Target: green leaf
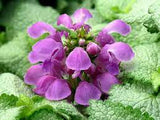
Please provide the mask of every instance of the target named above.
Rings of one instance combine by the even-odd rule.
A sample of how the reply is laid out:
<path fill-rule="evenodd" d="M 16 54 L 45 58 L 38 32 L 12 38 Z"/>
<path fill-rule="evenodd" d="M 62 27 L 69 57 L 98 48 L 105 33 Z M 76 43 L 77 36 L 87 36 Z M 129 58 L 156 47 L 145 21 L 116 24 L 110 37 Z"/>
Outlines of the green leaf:
<path fill-rule="evenodd" d="M 0 110 L 7 109 L 7 108 L 14 107 L 15 106 L 18 99 L 19 98 L 13 95 L 9 95 L 3 94 L 1 95 L 0 96 Z"/>
<path fill-rule="evenodd" d="M 26 119 L 33 120 L 64 120 L 64 118 L 63 118 L 59 115 L 55 113 L 51 110 L 45 109 L 41 109 L 37 111 Z"/>
<path fill-rule="evenodd" d="M 35 22 L 42 21 L 46 22 L 50 24 L 54 24 L 52 23 L 56 22 L 56 19 L 59 14 L 53 9 L 50 7 L 44 7 L 38 4 L 38 2 L 36 2 L 25 0 L 17 0 L 15 1 L 11 1 L 4 10 L 0 16 L 0 23 L 5 26 L 6 26 L 8 38 L 9 39 L 14 36 L 15 36 L 17 32 L 22 31 L 27 32 L 27 27 L 35 23 Z"/>
<path fill-rule="evenodd" d="M 2 1 L 0 0 L 0 12 L 2 8 Z"/>
<path fill-rule="evenodd" d="M 151 16 L 150 18 L 143 23 L 143 24 L 147 29 L 148 32 L 153 33 L 158 33 L 159 31 L 157 26 Z"/>
<path fill-rule="evenodd" d="M 85 117 L 80 113 L 78 111 L 73 105 L 68 103 L 65 101 L 57 101 L 59 102 L 53 101 L 53 102 L 43 99 L 41 99 L 37 100 L 37 98 L 33 98 L 34 101 L 39 101 L 37 102 L 36 102 L 35 107 L 36 109 L 45 108 L 45 106 L 49 106 L 53 109 L 54 112 L 60 115 L 69 120 L 71 119 L 76 120 L 85 120 Z M 50 107 L 46 107 L 48 108 Z"/>
<path fill-rule="evenodd" d="M 153 118 L 152 118 L 147 114 L 149 113 L 143 113 L 138 109 L 134 109 L 131 107 L 130 106 L 124 107 L 122 104 L 113 102 L 107 100 L 105 101 L 92 101 L 91 100 L 90 105 L 87 109 L 88 114 L 89 112 L 89 120 L 153 120 Z"/>
<path fill-rule="evenodd" d="M 29 52 L 31 51 L 31 45 L 29 44 L 30 38 L 24 33 L 20 33 L 15 37 L 14 37 L 12 41 L 10 41 L 2 46 L 1 48 L 0 46 L 0 71 L 3 72 L 10 72 L 15 74 L 21 77 L 22 79 L 26 71 L 30 66 L 30 64 L 27 57 Z"/>
<path fill-rule="evenodd" d="M 159 34 L 155 33 L 151 33 L 147 31 L 147 28 L 142 25 L 144 24 L 137 23 L 133 23 L 129 25 L 131 25 L 131 33 L 129 35 L 125 36 L 120 35 L 118 34 L 114 34 L 114 36 L 117 42 L 118 41 L 122 41 L 127 43 L 133 47 L 134 46 L 136 46 L 142 44 L 150 44 L 154 42 L 157 42 L 159 38 Z"/>
<path fill-rule="evenodd" d="M 113 0 L 98 0 L 96 3 L 96 8 L 103 17 L 109 20 L 110 20 L 114 19 L 119 18 L 119 14 L 125 14 L 129 12 L 132 7 L 132 6 L 136 0 L 119 0 L 121 1 Z"/>
<path fill-rule="evenodd" d="M 160 94 L 156 95 L 155 95 L 153 90 L 150 84 L 134 83 L 136 84 L 117 85 L 112 88 L 109 94 L 110 94 L 109 100 L 113 101 L 111 102 L 116 102 L 121 103 L 126 106 L 132 106 L 134 108 L 138 108 L 143 112 L 148 112 L 148 114 L 156 120 L 159 120 L 160 118 L 160 113 L 159 115 L 160 107 Z"/>
<path fill-rule="evenodd" d="M 0 118 L 7 118 L 4 113 L 6 110 L 8 114 L 13 110 L 13 116 L 11 113 L 12 119 L 10 120 L 18 120 L 15 118 L 31 120 L 47 119 L 52 120 L 61 120 L 65 118 L 67 120 L 85 120 L 86 118 L 80 113 L 78 111 L 73 105 L 66 102 L 67 101 L 62 101 L 56 102 L 52 101 L 52 102 L 45 99 L 41 97 L 37 96 L 35 96 L 31 98 L 27 96 L 23 95 L 20 96 L 20 97 L 5 95 L 7 94 L 2 94 L 0 97 Z M 6 120 L 4 119 L 0 119 L 1 120 Z M 6 119 L 9 120 L 11 119 Z"/>
<path fill-rule="evenodd" d="M 93 17 L 90 19 L 89 20 L 87 23 L 90 25 L 92 26 L 90 27 L 93 27 L 98 24 L 102 24 L 105 20 L 106 21 L 98 12 L 97 10 L 93 9 L 89 9 L 89 10 L 91 13 Z"/>
<path fill-rule="evenodd" d="M 32 98 L 29 97 L 24 95 L 21 95 L 16 102 L 16 107 L 23 107 L 23 110 L 21 112 L 21 118 L 25 118 L 27 119 L 32 118 L 37 119 L 40 117 L 36 117 L 35 114 L 38 114 L 37 116 L 48 117 L 52 117 L 50 116 L 64 118 L 68 120 L 72 120 L 70 119 L 77 120 L 85 120 L 85 117 L 79 112 L 78 111 L 73 105 L 68 103 L 65 101 L 49 101 L 41 97 L 37 96 L 35 96 Z M 47 109 L 48 111 L 48 115 L 43 114 Z M 39 112 L 43 111 L 41 116 Z"/>
<path fill-rule="evenodd" d="M 15 107 L 16 103 L 16 102 L 18 99 L 18 98 L 12 95 L 11 96 L 4 94 L 0 96 L 0 120 L 17 120 L 17 118 L 19 118 L 20 113 L 21 115 L 21 109 L 22 111 L 23 107 Z"/>
<path fill-rule="evenodd" d="M 160 1 L 158 0 L 156 2 L 150 6 L 149 11 L 149 12 L 151 16 L 152 21 L 153 20 L 155 24 L 158 28 L 159 31 L 160 29 L 160 23 L 159 18 L 160 20 L 160 13 L 159 15 L 160 11 L 160 6 L 159 8 L 160 4 Z"/>
<path fill-rule="evenodd" d="M 18 96 L 22 94 L 24 94 L 28 96 L 32 96 L 33 94 L 30 88 L 26 85 L 24 83 L 21 79 L 14 75 L 10 73 L 2 73 L 4 74 L 0 74 L 0 94 L 1 94 L 5 93 L 10 95 L 12 94 L 16 96 Z"/>
<path fill-rule="evenodd" d="M 0 32 L 0 46 L 6 42 L 5 33 L 6 32 Z"/>
<path fill-rule="evenodd" d="M 150 18 L 150 16 L 148 12 L 149 7 L 157 0 L 137 0 L 137 2 L 132 6 L 132 10 L 127 14 L 123 14 L 120 18 L 126 21 L 127 22 L 131 23 L 134 22 L 138 22 L 142 23 Z"/>
<path fill-rule="evenodd" d="M 80 6 L 79 8 L 82 8 L 91 9 L 94 4 L 95 4 L 95 0 L 84 0 Z"/>
<path fill-rule="evenodd" d="M 137 46 L 134 48 L 135 56 L 133 60 L 129 62 L 123 62 L 121 65 L 122 71 L 120 76 L 122 79 L 123 81 L 124 77 L 126 80 L 130 78 L 134 80 L 135 81 L 139 81 L 143 83 L 144 82 L 151 83 L 152 81 L 152 76 L 153 72 L 157 71 L 160 65 L 160 60 L 159 62 L 160 56 L 159 52 L 160 50 L 160 43 L 151 43 L 153 44 L 149 44 L 141 45 Z"/>
<path fill-rule="evenodd" d="M 152 84 L 155 91 L 158 92 L 158 89 L 160 85 L 160 71 L 155 71 L 154 73 L 153 71 L 151 78 L 152 76 Z"/>

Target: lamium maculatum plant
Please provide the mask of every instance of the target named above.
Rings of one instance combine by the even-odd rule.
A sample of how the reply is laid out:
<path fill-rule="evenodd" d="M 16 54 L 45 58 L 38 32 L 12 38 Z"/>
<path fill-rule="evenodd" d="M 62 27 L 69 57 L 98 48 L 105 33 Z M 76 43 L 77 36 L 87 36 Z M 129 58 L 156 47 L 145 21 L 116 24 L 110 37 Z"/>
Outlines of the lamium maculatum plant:
<path fill-rule="evenodd" d="M 71 17 L 66 14 L 60 15 L 57 20 L 57 28 L 44 22 L 38 22 L 34 24 L 28 28 L 28 33 L 30 37 L 36 39 L 43 35 L 43 34 L 48 33 L 47 37 L 39 41 L 33 45 L 32 50 L 29 54 L 28 58 L 31 64 L 35 64 L 30 67 L 25 75 L 25 83 L 34 86 L 33 91 L 37 94 L 44 97 L 49 100 L 59 100 L 66 99 L 70 102 L 75 101 L 76 104 L 85 105 L 89 105 L 89 100 L 92 99 L 100 100 L 102 95 L 107 95 L 112 85 L 121 83 L 116 77 L 119 73 L 119 64 L 123 61 L 129 61 L 134 57 L 134 53 L 129 45 L 125 43 L 121 42 L 116 42 L 114 38 L 110 33 L 118 33 L 124 36 L 128 35 L 131 30 L 130 26 L 121 20 L 115 20 L 110 23 L 99 32 L 98 35 L 92 34 L 92 27 L 86 23 L 91 17 L 92 19 L 92 15 L 86 8 L 82 8 L 75 11 L 73 15 L 74 23 L 71 18 Z"/>

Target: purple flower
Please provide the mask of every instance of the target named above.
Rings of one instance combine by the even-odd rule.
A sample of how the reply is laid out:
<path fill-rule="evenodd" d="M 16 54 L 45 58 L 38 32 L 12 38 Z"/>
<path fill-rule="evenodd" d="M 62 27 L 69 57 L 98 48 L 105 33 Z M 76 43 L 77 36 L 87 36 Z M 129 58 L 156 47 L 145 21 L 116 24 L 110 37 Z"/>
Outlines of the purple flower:
<path fill-rule="evenodd" d="M 103 93 L 108 93 L 111 87 L 115 84 L 119 84 L 120 83 L 117 78 L 113 75 L 109 73 L 101 73 L 103 74 L 99 74 L 96 78 L 96 84 L 100 89 Z"/>
<path fill-rule="evenodd" d="M 71 95 L 71 91 L 68 84 L 66 80 L 62 79 L 55 79 L 51 85 L 50 85 L 45 94 L 46 98 L 50 100 L 60 100 L 65 98 Z"/>
<path fill-rule="evenodd" d="M 100 48 L 96 43 L 90 42 L 87 46 L 86 51 L 91 55 L 95 55 L 99 53 L 100 52 Z"/>
<path fill-rule="evenodd" d="M 92 99 L 96 99 L 96 100 L 100 99 L 101 95 L 101 93 L 99 89 L 91 83 L 85 82 L 87 81 L 83 81 L 79 83 L 79 85 L 76 90 L 75 96 L 75 100 L 78 104 L 85 105 L 89 105 L 89 100 Z"/>
<path fill-rule="evenodd" d="M 81 8 L 81 9 L 76 10 L 73 15 L 74 19 L 75 19 L 76 23 L 83 24 L 88 21 L 88 19 L 92 18 L 92 16 L 90 12 L 86 9 L 85 8 Z"/>
<path fill-rule="evenodd" d="M 124 36 L 128 35 L 130 33 L 131 29 L 131 27 L 127 24 L 121 20 L 115 20 L 110 23 L 104 28 L 102 30 L 99 34 L 96 39 L 97 43 L 98 41 L 102 47 L 106 45 L 107 44 L 111 44 L 115 42 L 114 38 L 109 34 L 116 32 L 114 33 L 118 33 Z"/>
<path fill-rule="evenodd" d="M 88 31 L 89 31 L 90 27 L 89 25 L 85 25 L 85 22 L 89 21 L 87 20 L 93 17 L 92 16 L 90 12 L 86 9 L 85 8 L 81 8 L 81 9 L 76 10 L 73 15 L 74 21 L 75 19 L 75 24 L 73 24 L 72 19 L 66 14 L 64 14 L 60 15 L 57 21 L 57 25 L 61 25 L 61 24 L 65 26 L 67 28 L 71 28 L 75 30 L 80 28 L 84 25 L 85 30 Z"/>
<path fill-rule="evenodd" d="M 42 22 L 38 22 L 34 24 L 28 28 L 28 32 L 29 36 L 35 39 L 41 36 L 45 33 L 50 33 L 46 38 L 39 41 L 32 46 L 32 51 L 30 52 L 28 57 L 30 62 L 37 65 L 31 66 L 26 73 L 24 77 L 25 84 L 33 85 L 34 87 L 33 91 L 37 94 L 43 96 L 49 100 L 56 100 L 69 99 L 74 100 L 78 104 L 85 105 L 89 105 L 89 100 L 93 99 L 97 100 L 100 99 L 102 94 L 106 95 L 114 84 L 119 84 L 119 82 L 115 75 L 119 75 L 119 64 L 123 61 L 128 61 L 134 58 L 134 53 L 129 45 L 125 43 L 121 42 L 116 42 L 111 33 L 115 32 L 120 34 L 124 36 L 128 34 L 131 29 L 129 25 L 124 22 L 120 20 L 116 20 L 110 23 L 99 32 L 98 36 L 94 36 L 91 32 L 91 26 L 85 23 L 93 16 L 86 8 L 82 8 L 75 11 L 73 15 L 73 22 L 71 17 L 66 14 L 60 15 L 57 20 L 57 26 L 62 25 L 65 27 L 57 27 L 58 31 L 50 25 L 46 23 Z"/>
<path fill-rule="evenodd" d="M 87 53 L 84 49 L 80 47 L 76 47 L 68 56 L 66 60 L 66 64 L 69 69 L 75 70 L 77 71 L 86 70 L 91 66 L 91 62 L 89 57 Z"/>
<path fill-rule="evenodd" d="M 24 79 L 25 83 L 29 84 L 30 85 L 36 85 L 39 79 L 40 78 L 46 74 L 43 70 L 42 67 L 42 65 L 40 64 L 36 65 L 31 66 L 29 69 L 28 69 L 26 74 L 25 75 Z"/>
<path fill-rule="evenodd" d="M 106 69 L 111 73 L 114 75 L 117 75 L 119 72 L 119 63 L 122 61 L 127 61 L 131 60 L 134 56 L 134 53 L 129 45 L 125 43 L 121 42 L 116 42 L 114 43 L 109 45 L 107 44 L 103 47 L 100 53 L 96 59 L 96 61 L 99 66 L 103 66 Z"/>
<path fill-rule="evenodd" d="M 64 57 L 64 51 L 63 46 L 60 42 L 56 42 L 56 41 L 50 38 L 46 38 L 46 39 L 41 40 L 36 43 L 32 48 L 32 50 L 29 54 L 29 61 L 32 63 L 43 62 L 47 59 L 50 59 L 52 57 L 53 59 L 53 57 L 58 60 L 62 60 Z"/>
<path fill-rule="evenodd" d="M 63 14 L 59 16 L 57 20 L 57 25 L 61 25 L 61 24 L 68 28 L 71 28 L 73 23 L 72 24 L 72 19 L 70 18 L 71 17 L 66 14 Z"/>
<path fill-rule="evenodd" d="M 49 33 L 50 35 L 54 35 L 56 32 L 56 30 L 50 25 L 44 22 L 38 22 L 32 25 L 32 26 L 28 28 L 28 33 L 30 36 L 31 37 L 35 39 L 38 38 L 45 33 Z"/>
<path fill-rule="evenodd" d="M 66 80 L 58 78 L 52 75 L 52 72 L 47 72 L 43 69 L 42 65 L 35 65 L 31 67 L 27 72 L 25 76 L 25 83 L 36 86 L 36 87 L 33 91 L 38 94 L 44 96 L 48 99 L 51 100 L 60 100 L 68 97 L 71 93 L 70 87 L 69 86 Z"/>
<path fill-rule="evenodd" d="M 100 32 L 99 33 L 97 37 L 96 36 L 96 41 L 101 45 L 99 46 L 103 47 L 107 44 L 111 44 L 115 42 L 114 38 L 110 35 L 105 33 L 102 31 Z"/>
<path fill-rule="evenodd" d="M 49 33 L 48 39 L 49 38 L 53 38 L 55 41 L 60 42 L 61 42 L 60 33 L 57 33 L 55 28 L 54 28 L 50 25 L 44 22 L 38 22 L 34 24 L 28 28 L 28 32 L 27 30 L 29 36 L 35 39 L 39 38 L 41 36 L 45 33 Z"/>

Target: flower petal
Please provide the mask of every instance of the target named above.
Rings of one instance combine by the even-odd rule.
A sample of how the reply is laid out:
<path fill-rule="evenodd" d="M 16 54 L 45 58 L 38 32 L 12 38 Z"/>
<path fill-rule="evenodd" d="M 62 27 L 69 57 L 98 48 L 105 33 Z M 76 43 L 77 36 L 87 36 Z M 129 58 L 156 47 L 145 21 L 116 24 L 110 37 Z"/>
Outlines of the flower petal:
<path fill-rule="evenodd" d="M 115 42 L 114 38 L 110 35 L 101 31 L 96 38 L 96 40 L 100 45 L 102 47 L 106 45 L 107 44 L 111 44 Z"/>
<path fill-rule="evenodd" d="M 117 42 L 115 43 L 114 43 L 110 45 L 109 44 L 108 51 L 109 52 L 110 52 L 120 61 L 127 61 L 131 60 L 134 56 L 134 53 L 129 45 L 125 43 L 121 42 Z"/>
<path fill-rule="evenodd" d="M 26 73 L 24 77 L 24 82 L 27 84 L 32 85 L 36 85 L 40 78 L 46 74 L 43 70 L 42 67 L 42 65 L 38 64 L 39 65 L 34 65 L 29 68 Z"/>
<path fill-rule="evenodd" d="M 107 65 L 108 63 L 109 65 L 109 61 L 110 57 L 108 51 L 107 53 L 108 47 L 108 45 L 105 45 L 101 50 L 97 57 L 95 61 L 96 61 L 96 64 L 102 66 L 102 67 Z"/>
<path fill-rule="evenodd" d="M 90 42 L 87 46 L 86 51 L 91 55 L 95 55 L 99 53 L 100 52 L 100 48 L 96 43 Z"/>
<path fill-rule="evenodd" d="M 101 93 L 99 89 L 91 83 L 89 83 L 85 81 L 81 82 L 80 82 L 78 87 L 77 87 L 75 95 L 75 100 L 78 104 L 85 105 L 89 105 L 89 100 L 92 99 L 96 99 L 96 100 L 100 99 L 101 95 Z"/>
<path fill-rule="evenodd" d="M 55 59 L 51 60 L 45 60 L 43 64 L 43 70 L 47 73 L 55 77 L 60 78 L 61 78 L 61 76 L 63 72 L 63 67 L 61 62 Z"/>
<path fill-rule="evenodd" d="M 97 82 L 99 87 L 104 93 L 108 93 L 108 92 L 112 86 L 112 85 L 117 84 L 119 83 L 118 79 L 116 77 L 109 73 L 104 73 L 99 75 L 98 75 L 96 79 Z"/>
<path fill-rule="evenodd" d="M 85 8 L 81 8 L 81 9 L 76 10 L 73 15 L 74 19 L 75 19 L 76 23 L 80 23 L 84 24 L 88 19 L 92 18 L 92 14 L 86 9 Z"/>
<path fill-rule="evenodd" d="M 36 63 L 40 61 L 42 61 L 42 62 L 47 59 L 52 58 L 50 57 L 54 55 L 58 55 L 55 57 L 60 57 L 59 59 L 63 57 L 63 54 L 58 54 L 60 53 L 57 54 L 57 50 L 63 50 L 62 44 L 59 42 L 57 42 L 50 38 L 46 38 L 46 39 L 41 40 L 35 44 L 32 48 L 32 52 L 30 52 L 29 57 L 29 61 L 32 63 Z M 63 53 L 63 51 L 61 52 Z"/>
<path fill-rule="evenodd" d="M 71 96 L 71 91 L 68 84 L 66 80 L 61 79 L 58 79 L 54 80 L 54 81 L 50 86 L 46 92 L 45 95 L 46 98 L 50 100 L 61 100 L 69 96 L 70 94 Z"/>
<path fill-rule="evenodd" d="M 80 47 L 76 47 L 68 56 L 66 60 L 66 64 L 69 69 L 80 71 L 81 70 L 86 70 L 91 66 L 91 62 L 89 57 L 87 53 L 84 49 Z"/>
<path fill-rule="evenodd" d="M 48 76 L 45 76 L 41 77 L 37 84 L 35 89 L 33 91 L 38 94 L 40 95 L 44 95 L 47 90 L 49 87 L 53 82 L 56 78 L 52 76 L 46 75 Z"/>
<path fill-rule="evenodd" d="M 119 64 L 113 63 L 109 63 L 106 68 L 110 74 L 111 73 L 113 75 L 118 75 L 120 70 L 119 69 Z"/>
<path fill-rule="evenodd" d="M 123 21 L 121 20 L 115 20 L 113 21 L 106 26 L 102 31 L 105 33 L 109 33 L 108 34 L 115 32 L 120 34 L 124 36 L 128 35 L 130 33 L 131 29 L 131 27 Z"/>
<path fill-rule="evenodd" d="M 38 22 L 32 25 L 32 26 L 28 28 L 28 32 L 29 36 L 35 39 L 39 37 L 45 33 L 49 33 L 50 35 L 54 35 L 56 31 L 52 26 L 44 22 Z"/>
<path fill-rule="evenodd" d="M 59 16 L 57 21 L 57 25 L 61 25 L 61 24 L 68 28 L 71 28 L 72 26 L 72 19 L 70 18 L 71 17 L 66 14 L 63 14 Z"/>

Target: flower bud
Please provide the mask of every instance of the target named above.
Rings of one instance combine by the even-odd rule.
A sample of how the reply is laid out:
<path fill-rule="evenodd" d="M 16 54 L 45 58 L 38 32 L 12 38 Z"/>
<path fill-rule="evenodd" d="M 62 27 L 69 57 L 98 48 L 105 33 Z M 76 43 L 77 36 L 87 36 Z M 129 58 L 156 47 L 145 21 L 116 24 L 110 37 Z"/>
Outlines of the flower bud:
<path fill-rule="evenodd" d="M 91 55 L 95 55 L 99 53 L 100 52 L 100 48 L 96 43 L 90 42 L 87 46 L 87 47 L 86 51 Z"/>
<path fill-rule="evenodd" d="M 65 53 L 66 52 L 70 49 L 66 46 L 64 46 Z"/>
<path fill-rule="evenodd" d="M 81 46 L 85 45 L 85 39 L 80 39 L 79 42 L 80 47 Z"/>

